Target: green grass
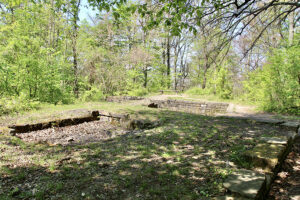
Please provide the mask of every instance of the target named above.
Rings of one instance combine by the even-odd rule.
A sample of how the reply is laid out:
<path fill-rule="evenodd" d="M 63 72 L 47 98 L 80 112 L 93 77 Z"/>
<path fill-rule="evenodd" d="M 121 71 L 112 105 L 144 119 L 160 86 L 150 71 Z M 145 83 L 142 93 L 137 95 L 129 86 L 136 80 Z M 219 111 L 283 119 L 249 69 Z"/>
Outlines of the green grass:
<path fill-rule="evenodd" d="M 192 101 L 199 101 L 216 102 L 233 103 L 235 104 L 247 106 L 255 106 L 255 104 L 251 102 L 247 101 L 244 101 L 240 99 L 223 99 L 215 95 L 198 95 L 188 94 L 184 94 L 184 96 L 180 97 L 170 97 L 170 99 L 176 99 Z"/>
<path fill-rule="evenodd" d="M 117 199 L 207 199 L 225 193 L 222 184 L 225 177 L 236 168 L 226 163 L 231 162 L 235 163 L 237 168 L 247 166 L 246 161 L 240 159 L 244 150 L 253 148 L 256 143 L 256 138 L 269 133 L 280 134 L 276 128 L 266 125 L 258 125 L 242 120 L 206 116 L 137 107 L 128 105 L 123 105 L 118 108 L 114 107 L 115 111 L 135 112 L 138 117 L 161 119 L 161 126 L 153 129 L 141 131 L 135 134 L 130 134 L 125 137 L 116 137 L 112 139 L 89 144 L 68 146 L 49 146 L 45 144 L 26 143 L 14 136 L 0 135 L 0 150 L 1 154 L 0 165 L 0 199 Z M 118 105 L 110 103 L 100 103 L 91 107 L 106 109 Z M 69 106 L 59 106 L 54 110 L 75 109 L 85 105 L 80 104 Z"/>
<path fill-rule="evenodd" d="M 133 114 L 139 111 L 150 110 L 145 106 L 132 104 L 131 102 L 119 104 L 121 103 L 101 102 L 87 102 L 85 103 L 79 103 L 67 105 L 61 105 L 45 104 L 41 106 L 39 110 L 34 110 L 27 112 L 23 112 L 17 115 L 15 113 L 14 115 L 2 116 L 0 118 L 0 125 L 4 126 L 10 124 L 22 124 L 38 122 L 49 121 L 55 119 L 67 118 L 72 116 L 72 112 L 65 112 L 68 111 L 80 109 L 95 110 L 103 110 L 108 111 L 114 113 L 128 113 Z"/>

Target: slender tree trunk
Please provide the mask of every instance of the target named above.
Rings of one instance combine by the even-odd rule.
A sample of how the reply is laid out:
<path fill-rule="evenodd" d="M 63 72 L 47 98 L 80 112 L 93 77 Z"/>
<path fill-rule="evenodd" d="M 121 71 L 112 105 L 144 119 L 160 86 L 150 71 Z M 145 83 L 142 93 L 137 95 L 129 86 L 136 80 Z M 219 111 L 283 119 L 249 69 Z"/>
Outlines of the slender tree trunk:
<path fill-rule="evenodd" d="M 289 45 L 292 45 L 293 44 L 294 32 L 294 12 L 293 12 L 291 13 L 290 13 L 288 17 L 289 21 Z"/>
<path fill-rule="evenodd" d="M 174 89 L 177 90 L 177 65 L 178 57 L 177 46 L 175 49 L 174 65 Z"/>
<path fill-rule="evenodd" d="M 73 7 L 72 10 L 72 15 L 73 13 L 72 19 L 73 33 L 72 42 L 73 60 L 74 79 L 74 94 L 77 99 L 79 96 L 79 92 L 78 75 L 78 57 L 77 48 L 78 30 L 78 23 L 79 8 L 81 0 L 78 0 L 76 7 Z"/>
<path fill-rule="evenodd" d="M 76 39 L 74 39 L 75 41 L 73 43 L 73 48 L 72 46 L 73 52 L 73 62 L 74 78 L 74 93 L 76 98 L 80 97 L 79 96 L 79 92 L 78 77 L 78 70 L 77 55 L 76 40 Z"/>
<path fill-rule="evenodd" d="M 144 72 L 144 88 L 148 88 L 147 87 L 148 78 L 147 67 L 146 68 L 143 72 Z"/>
<path fill-rule="evenodd" d="M 162 55 L 162 63 L 165 64 L 166 64 L 166 55 L 165 44 L 163 41 L 162 45 L 161 45 L 163 50 Z"/>
<path fill-rule="evenodd" d="M 206 76 L 208 68 L 208 67 L 206 64 L 205 67 L 203 74 L 202 88 L 203 89 L 207 88 L 206 87 L 207 77 Z"/>
<path fill-rule="evenodd" d="M 171 84 L 170 76 L 171 66 L 170 59 L 171 61 L 170 54 L 170 37 L 168 34 L 167 41 L 167 72 L 168 84 L 168 88 L 170 88 Z"/>

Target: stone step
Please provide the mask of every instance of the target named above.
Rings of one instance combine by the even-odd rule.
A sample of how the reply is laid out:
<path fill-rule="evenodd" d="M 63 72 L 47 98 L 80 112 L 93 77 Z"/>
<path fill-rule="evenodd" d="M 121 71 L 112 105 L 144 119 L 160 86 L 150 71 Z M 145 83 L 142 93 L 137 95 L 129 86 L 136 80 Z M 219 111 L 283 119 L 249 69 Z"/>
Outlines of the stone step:
<path fill-rule="evenodd" d="M 219 197 L 219 199 L 237 199 L 241 198 L 256 199 L 262 199 L 265 194 L 264 193 L 266 186 L 266 179 L 265 174 L 249 170 L 241 169 L 234 172 L 227 177 L 223 184 L 224 187 L 231 192 L 240 196 L 240 197 L 229 196 Z"/>
<path fill-rule="evenodd" d="M 274 144 L 277 145 L 275 144 L 287 145 L 288 143 L 288 138 L 286 137 L 261 137 L 260 140 L 266 143 L 270 144 Z"/>
<path fill-rule="evenodd" d="M 276 166 L 281 162 L 284 157 L 285 153 L 287 149 L 286 145 L 284 145 L 276 143 L 262 143 L 264 144 L 259 144 L 257 145 L 251 150 L 246 151 L 243 155 L 253 166 L 254 167 L 258 169 L 262 169 L 265 172 L 273 172 Z M 271 139 L 267 140 L 270 142 L 278 142 L 280 141 L 275 141 Z"/>
<path fill-rule="evenodd" d="M 256 123 L 263 124 L 267 124 L 278 125 L 284 123 L 284 121 L 282 120 L 269 118 L 257 117 L 249 117 L 246 119 L 254 121 Z"/>
<path fill-rule="evenodd" d="M 300 122 L 293 122 L 290 121 L 280 124 L 280 128 L 281 127 L 288 130 L 295 132 L 297 132 L 300 125 Z"/>
<path fill-rule="evenodd" d="M 294 132 L 290 131 L 284 133 L 285 135 L 284 136 L 268 137 L 262 137 L 260 138 L 261 144 L 257 144 L 253 149 L 246 151 L 243 155 L 256 169 L 260 169 L 264 171 L 265 172 L 267 172 L 272 173 L 277 171 L 274 169 L 279 167 L 279 163 L 283 160 L 285 156 L 297 134 Z"/>

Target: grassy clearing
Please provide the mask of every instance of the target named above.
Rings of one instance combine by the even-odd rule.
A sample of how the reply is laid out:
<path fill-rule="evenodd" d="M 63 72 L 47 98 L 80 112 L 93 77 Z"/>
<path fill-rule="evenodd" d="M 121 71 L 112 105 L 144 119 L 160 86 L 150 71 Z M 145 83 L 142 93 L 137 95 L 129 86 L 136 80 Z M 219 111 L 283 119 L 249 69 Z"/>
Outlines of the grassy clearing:
<path fill-rule="evenodd" d="M 86 103 L 79 103 L 67 105 L 60 105 L 46 104 L 40 107 L 40 109 L 21 113 L 16 115 L 4 116 L 0 116 L 0 125 L 4 126 L 10 124 L 16 124 L 31 123 L 39 121 L 39 122 L 70 117 L 72 116 L 72 112 L 67 112 L 70 111 L 79 109 L 98 110 L 103 110 L 115 113 L 128 113 L 133 114 L 137 111 L 146 110 L 150 110 L 145 106 L 132 104 L 131 102 L 119 104 L 121 103 L 101 102 L 88 102 Z"/>
<path fill-rule="evenodd" d="M 280 133 L 276 128 L 266 125 L 258 125 L 242 120 L 219 118 L 167 111 L 146 109 L 140 110 L 128 107 L 142 116 L 161 119 L 162 126 L 156 128 L 138 132 L 91 144 L 67 146 L 49 146 L 45 144 L 34 144 L 26 143 L 15 137 L 0 135 L 0 150 L 1 154 L 0 165 L 0 199 L 209 199 L 214 196 L 224 193 L 222 182 L 229 173 L 239 167 L 252 167 L 240 157 L 244 151 L 251 148 L 258 142 L 257 138 L 262 135 L 275 135 Z"/>

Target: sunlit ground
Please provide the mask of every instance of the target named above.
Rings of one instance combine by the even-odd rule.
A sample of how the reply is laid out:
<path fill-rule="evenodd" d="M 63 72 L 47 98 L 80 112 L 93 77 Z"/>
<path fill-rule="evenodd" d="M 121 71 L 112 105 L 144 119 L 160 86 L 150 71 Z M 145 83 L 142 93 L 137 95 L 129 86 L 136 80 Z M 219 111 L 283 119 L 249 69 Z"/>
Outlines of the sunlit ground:
<path fill-rule="evenodd" d="M 239 167 L 248 168 L 252 166 L 244 160 L 241 155 L 245 150 L 250 149 L 258 142 L 257 138 L 262 135 L 266 136 L 280 134 L 278 129 L 269 125 L 258 125 L 249 121 L 217 117 L 204 116 L 146 108 L 131 107 L 127 106 L 127 111 L 136 112 L 136 116 L 147 118 L 160 119 L 161 126 L 151 129 L 132 133 L 91 144 L 62 146 L 54 146 L 44 143 L 34 144 L 26 143 L 17 138 L 10 136 L 0 135 L 0 150 L 1 154 L 0 165 L 1 180 L 0 185 L 0 199 L 95 199 L 206 199 L 223 194 L 222 182 L 231 171 Z M 106 103 L 103 107 L 116 109 L 116 104 Z"/>

